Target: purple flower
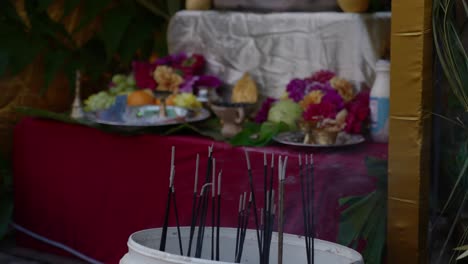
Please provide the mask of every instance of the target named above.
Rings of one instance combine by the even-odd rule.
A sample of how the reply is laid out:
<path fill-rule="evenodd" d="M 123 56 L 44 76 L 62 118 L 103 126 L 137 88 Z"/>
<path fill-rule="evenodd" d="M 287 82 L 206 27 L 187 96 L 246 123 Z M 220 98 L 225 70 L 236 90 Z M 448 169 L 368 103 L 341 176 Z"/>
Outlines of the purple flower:
<path fill-rule="evenodd" d="M 155 64 L 159 66 L 160 65 L 164 65 L 174 67 L 172 66 L 180 65 L 188 58 L 187 54 L 183 52 L 182 51 L 181 53 L 170 55 L 160 58 L 156 60 Z"/>
<path fill-rule="evenodd" d="M 202 87 L 213 88 L 215 89 L 221 86 L 222 83 L 221 80 L 214 76 L 210 75 L 201 75 L 203 76 L 199 76 L 199 78 L 197 82 L 195 84 L 196 87 Z"/>
<path fill-rule="evenodd" d="M 298 79 L 294 79 L 290 81 L 286 88 L 287 93 L 288 91 L 289 97 L 289 98 L 297 102 L 301 101 L 303 98 L 304 97 L 307 84 L 304 80 Z"/>
<path fill-rule="evenodd" d="M 179 86 L 179 89 L 181 92 L 192 93 L 196 82 L 199 80 L 199 76 L 190 76 L 186 78 L 185 78 L 183 83 Z"/>
<path fill-rule="evenodd" d="M 345 104 L 343 99 L 336 90 L 332 89 L 328 90 L 326 90 L 326 93 L 322 99 L 322 102 L 328 102 L 336 106 L 338 112 L 342 110 L 344 108 Z"/>
<path fill-rule="evenodd" d="M 266 121 L 267 121 L 269 111 L 271 107 L 277 100 L 277 99 L 271 97 L 267 97 L 265 101 L 263 103 L 255 118 L 255 122 L 258 123 L 262 123 Z"/>
<path fill-rule="evenodd" d="M 317 82 L 313 82 L 306 85 L 305 94 L 307 94 L 315 90 L 319 90 L 325 93 L 331 90 L 334 90 L 330 83 L 328 82 L 323 83 Z"/>

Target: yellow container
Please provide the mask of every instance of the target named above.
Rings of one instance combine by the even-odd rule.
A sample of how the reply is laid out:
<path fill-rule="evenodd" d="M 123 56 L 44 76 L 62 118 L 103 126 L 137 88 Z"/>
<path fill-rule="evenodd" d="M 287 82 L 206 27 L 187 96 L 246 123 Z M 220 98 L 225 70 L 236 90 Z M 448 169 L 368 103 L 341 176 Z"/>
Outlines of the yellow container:
<path fill-rule="evenodd" d="M 369 0 L 338 0 L 338 4 L 341 9 L 345 12 L 352 13 L 361 13 L 366 12 L 369 8 Z"/>

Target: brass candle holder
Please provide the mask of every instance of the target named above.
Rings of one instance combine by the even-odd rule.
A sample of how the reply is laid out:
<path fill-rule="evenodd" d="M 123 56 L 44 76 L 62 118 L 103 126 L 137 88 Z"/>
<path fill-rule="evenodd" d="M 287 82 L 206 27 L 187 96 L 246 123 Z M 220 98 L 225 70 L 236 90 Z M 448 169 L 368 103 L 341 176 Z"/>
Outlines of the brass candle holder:
<path fill-rule="evenodd" d="M 156 98 L 160 100 L 160 105 L 159 114 L 160 118 L 167 118 L 167 105 L 166 101 L 169 96 L 173 94 L 171 91 L 166 91 L 155 90 L 153 93 L 155 97 Z"/>

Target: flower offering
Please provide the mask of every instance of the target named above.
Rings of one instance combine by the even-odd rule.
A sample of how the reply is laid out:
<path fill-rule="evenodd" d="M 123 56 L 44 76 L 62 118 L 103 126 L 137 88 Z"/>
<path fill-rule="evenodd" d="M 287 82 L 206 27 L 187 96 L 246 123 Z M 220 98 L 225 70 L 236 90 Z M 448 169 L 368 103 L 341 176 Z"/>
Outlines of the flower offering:
<path fill-rule="evenodd" d="M 286 87 L 286 93 L 281 99 L 277 100 L 269 98 L 264 102 L 257 115 L 256 122 L 270 121 L 271 111 L 278 111 L 275 106 L 281 102 L 286 100 L 298 105 L 301 111 L 299 115 L 294 114 L 297 122 L 302 130 L 329 133 L 337 133 L 343 131 L 350 134 L 362 134 L 369 117 L 369 91 L 358 91 L 351 82 L 336 75 L 333 71 L 321 70 L 304 79 L 294 79 L 290 81 Z M 285 111 L 293 115 L 287 108 Z"/>

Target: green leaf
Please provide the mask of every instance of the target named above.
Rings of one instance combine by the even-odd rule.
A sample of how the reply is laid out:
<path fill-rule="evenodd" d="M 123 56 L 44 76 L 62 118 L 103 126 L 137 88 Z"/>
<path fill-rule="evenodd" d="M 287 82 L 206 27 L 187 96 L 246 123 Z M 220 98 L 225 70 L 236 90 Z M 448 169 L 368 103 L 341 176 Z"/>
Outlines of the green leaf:
<path fill-rule="evenodd" d="M 347 207 L 341 214 L 340 219 L 339 232 L 338 241 L 343 244 L 352 246 L 355 248 L 359 239 L 367 239 L 367 245 L 363 252 L 363 256 L 366 263 L 375 264 L 381 263 L 384 250 L 385 250 L 386 232 L 387 198 L 387 170 L 388 166 L 387 161 L 370 157 L 366 157 L 367 175 L 378 178 L 379 182 L 375 191 L 365 196 L 357 196 L 347 197 L 340 199 L 340 206 Z"/>
<path fill-rule="evenodd" d="M 48 54 L 45 58 L 44 73 L 44 80 L 45 80 L 43 88 L 41 90 L 41 94 L 44 94 L 47 89 L 56 76 L 58 72 L 60 72 L 65 62 L 66 56 L 67 56 L 66 52 L 62 51 L 63 50 L 59 50 L 57 51 L 53 51 Z"/>
<path fill-rule="evenodd" d="M 130 8 L 126 5 L 120 5 L 116 7 L 106 12 L 106 13 L 103 17 L 102 25 L 102 29 L 99 34 L 101 40 L 104 44 L 106 48 L 107 56 L 110 60 L 117 50 L 124 35 L 131 21 L 135 14 L 134 9 Z"/>
<path fill-rule="evenodd" d="M 468 245 L 463 245 L 465 246 L 461 246 L 454 249 L 454 250 L 459 251 L 463 251 L 468 250 Z"/>
<path fill-rule="evenodd" d="M 270 143 L 273 139 L 273 137 L 282 132 L 286 131 L 290 128 L 286 123 L 282 122 L 278 123 L 272 122 L 266 122 L 259 124 L 249 122 L 244 125 L 243 130 L 229 141 L 233 146 L 264 146 Z"/>

